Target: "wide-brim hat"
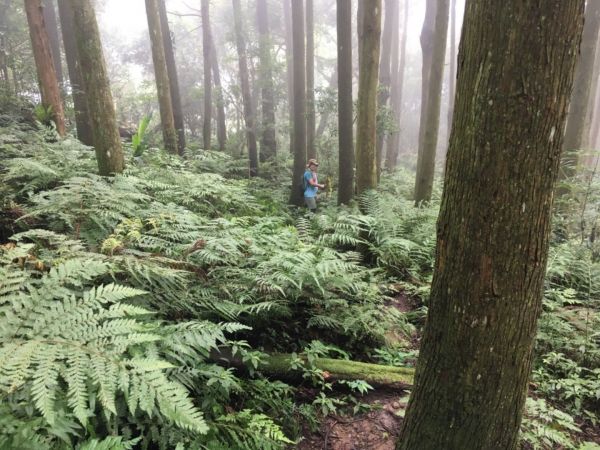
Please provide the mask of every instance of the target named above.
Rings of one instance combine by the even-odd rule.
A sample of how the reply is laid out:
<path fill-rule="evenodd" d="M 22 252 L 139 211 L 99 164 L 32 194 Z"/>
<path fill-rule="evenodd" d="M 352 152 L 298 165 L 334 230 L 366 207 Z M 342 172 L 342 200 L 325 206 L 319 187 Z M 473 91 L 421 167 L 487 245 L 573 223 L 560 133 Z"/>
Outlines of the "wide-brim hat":
<path fill-rule="evenodd" d="M 307 163 L 307 167 L 311 167 L 309 166 L 313 165 L 318 167 L 319 165 L 318 161 L 315 159 L 309 159 Z"/>

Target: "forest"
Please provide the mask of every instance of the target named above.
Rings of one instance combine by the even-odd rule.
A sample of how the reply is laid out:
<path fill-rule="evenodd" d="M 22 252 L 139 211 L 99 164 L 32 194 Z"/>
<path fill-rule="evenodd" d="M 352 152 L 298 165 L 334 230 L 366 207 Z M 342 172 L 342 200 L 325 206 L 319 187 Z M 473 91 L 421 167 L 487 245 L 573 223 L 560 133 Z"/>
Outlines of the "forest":
<path fill-rule="evenodd" d="M 600 0 L 0 0 L 0 449 L 47 450 L 600 450 Z"/>

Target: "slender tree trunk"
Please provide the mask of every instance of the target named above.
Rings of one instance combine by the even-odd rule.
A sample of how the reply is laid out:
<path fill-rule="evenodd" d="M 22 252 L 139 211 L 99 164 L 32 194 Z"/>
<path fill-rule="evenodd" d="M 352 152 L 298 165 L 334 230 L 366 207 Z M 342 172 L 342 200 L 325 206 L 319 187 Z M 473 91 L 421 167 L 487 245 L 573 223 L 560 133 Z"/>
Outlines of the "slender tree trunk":
<path fill-rule="evenodd" d="M 86 95 L 83 87 L 81 69 L 77 53 L 77 46 L 73 26 L 73 12 L 68 0 L 58 0 L 59 15 L 67 65 L 74 108 L 75 120 L 78 138 L 84 145 L 93 146 L 93 134 L 88 109 Z"/>
<path fill-rule="evenodd" d="M 249 173 L 251 177 L 258 175 L 258 157 L 255 128 L 254 115 L 249 81 L 245 39 L 244 38 L 244 31 L 242 25 L 242 17 L 240 0 L 232 0 L 234 17 L 236 42 L 238 57 L 240 78 L 247 138 L 249 161 Z"/>
<path fill-rule="evenodd" d="M 404 15 L 402 31 L 402 36 L 400 44 L 399 61 L 398 60 L 398 53 L 395 54 L 396 60 L 392 65 L 392 71 L 394 78 L 392 85 L 391 99 L 392 105 L 392 111 L 396 127 L 387 142 L 386 161 L 386 167 L 390 170 L 395 170 L 398 158 L 400 143 L 401 125 L 400 127 L 402 108 L 402 94 L 404 82 L 405 65 L 406 57 L 407 34 L 409 11 L 409 6 L 408 1 L 404 1 Z"/>
<path fill-rule="evenodd" d="M 337 72 L 338 80 L 338 124 L 339 158 L 338 204 L 348 204 L 352 199 L 354 192 L 354 156 L 353 133 L 353 111 L 352 88 L 353 81 L 352 60 L 352 0 L 337 0 L 337 48 L 338 68 Z"/>
<path fill-rule="evenodd" d="M 455 97 L 456 64 L 456 0 L 451 0 L 450 13 L 450 60 L 448 78 L 448 109 L 447 124 L 448 136 L 450 135 Z"/>
<path fill-rule="evenodd" d="M 211 59 L 215 90 L 217 117 L 217 135 L 219 150 L 221 151 L 225 151 L 227 137 L 225 111 L 225 105 L 222 85 L 221 80 L 216 47 L 212 34 L 211 33 L 212 50 Z"/>
<path fill-rule="evenodd" d="M 298 206 L 302 206 L 303 202 L 303 197 L 302 193 L 298 187 L 302 184 L 302 179 L 305 168 L 307 156 L 306 139 L 306 80 L 305 57 L 304 8 L 302 0 L 294 0 L 292 3 L 292 24 L 293 58 L 293 84 L 294 126 L 293 130 L 294 136 L 293 142 L 294 146 L 294 156 L 292 186 L 290 200 L 290 204 Z"/>
<path fill-rule="evenodd" d="M 381 29 L 381 0 L 360 0 L 363 4 L 363 11 L 362 26 L 359 32 L 360 43 L 359 47 L 360 55 L 358 102 L 357 134 L 356 143 L 356 175 L 357 191 L 359 195 L 367 190 L 376 188 L 377 182 L 376 127 L 378 77 Z"/>
<path fill-rule="evenodd" d="M 438 225 L 436 258 L 427 319 L 415 376 L 415 383 L 396 449 L 440 450 L 510 450 L 515 449 L 531 370 L 532 350 L 541 303 L 548 248 L 554 183 L 558 175 L 564 125 L 582 26 L 584 0 L 544 0 L 544 9 L 554 13 L 541 15 L 539 0 L 505 0 L 500 7 L 497 0 L 481 0 L 467 3 L 461 43 L 455 117 L 446 166 L 444 189 Z"/>
<path fill-rule="evenodd" d="M 285 33 L 286 61 L 287 75 L 286 79 L 288 95 L 289 132 L 290 139 L 289 144 L 290 151 L 292 154 L 294 150 L 293 135 L 293 131 L 294 127 L 293 125 L 294 107 L 293 102 L 294 98 L 293 77 L 293 49 L 292 28 L 290 6 L 290 2 L 293 0 L 283 0 L 283 10 Z"/>
<path fill-rule="evenodd" d="M 176 62 L 166 9 L 165 0 L 159 0 L 158 4 L 161 29 L 167 69 L 170 86 L 174 123 L 177 134 L 178 153 L 183 156 L 186 144 L 185 135 L 184 115 L 182 107 Z"/>
<path fill-rule="evenodd" d="M 90 0 L 69 0 L 69 5 L 73 13 L 73 27 L 77 48 L 78 60 L 80 64 L 83 85 L 86 96 L 93 136 L 93 140 L 100 174 L 106 176 L 124 171 L 124 158 L 115 113 L 114 106 L 97 23 L 95 13 Z"/>
<path fill-rule="evenodd" d="M 7 37 L 6 14 L 0 14 L 0 75 L 2 79 L 3 83 L 3 88 L 6 94 L 10 94 L 11 90 L 9 74 L 8 69 L 8 60 Z M 3 0 L 2 6 L 4 11 L 8 11 L 9 4 L 10 0 Z"/>
<path fill-rule="evenodd" d="M 418 153 L 422 153 L 426 119 L 427 121 L 427 111 L 429 88 L 429 78 L 433 61 L 433 53 L 435 26 L 437 4 L 437 0 L 426 0 L 426 9 L 424 21 L 420 37 L 420 42 L 422 53 L 421 88 L 421 101 L 418 143 Z"/>
<path fill-rule="evenodd" d="M 177 133 L 175 129 L 169 78 L 166 63 L 163 40 L 158 9 L 158 0 L 146 0 L 146 9 L 152 52 L 153 61 L 162 127 L 164 145 L 166 150 L 170 153 L 178 154 L 177 139 Z"/>
<path fill-rule="evenodd" d="M 600 1 L 588 1 L 585 13 L 585 21 L 581 49 L 581 56 L 578 60 L 573 91 L 564 140 L 564 153 L 561 168 L 561 178 L 565 179 L 575 175 L 578 163 L 578 154 L 584 143 L 585 122 L 591 89 L 594 60 L 600 28 Z M 558 193 L 565 193 L 567 189 L 560 189 Z"/>
<path fill-rule="evenodd" d="M 399 26 L 398 19 L 398 0 L 385 0 L 385 15 L 382 39 L 381 54 L 379 65 L 379 80 L 378 107 L 379 111 L 386 107 L 390 96 L 391 82 L 391 68 L 393 40 L 395 33 Z M 377 176 L 379 181 L 382 168 L 383 156 L 383 148 L 386 133 L 379 117 L 377 128 L 377 139 L 376 143 L 377 161 Z"/>
<path fill-rule="evenodd" d="M 422 137 L 422 144 L 419 148 L 415 189 L 415 205 L 419 204 L 430 200 L 432 192 L 435 166 L 435 157 L 438 139 L 441 101 L 441 94 L 448 29 L 449 0 L 437 0 L 435 27 L 431 37 L 433 43 L 430 69 L 428 75 L 428 82 L 426 100 L 424 121 L 420 123 L 420 133 Z"/>
<path fill-rule="evenodd" d="M 41 4 L 41 0 L 25 0 L 25 7 L 34 57 L 40 89 L 42 103 L 45 108 L 51 108 L 51 116 L 56 126 L 57 131 L 61 136 L 65 136 L 65 123 L 63 106 L 57 79 L 52 59 L 52 55 L 43 17 L 43 8 Z"/>
<path fill-rule="evenodd" d="M 211 150 L 211 138 L 212 108 L 212 91 L 211 68 L 211 32 L 210 27 L 209 0 L 201 0 L 201 10 L 203 34 L 203 48 L 204 94 L 204 110 L 203 133 L 203 143 L 204 149 Z"/>
<path fill-rule="evenodd" d="M 315 92 L 314 67 L 315 59 L 314 36 L 314 4 L 313 0 L 306 0 L 306 76 L 307 114 L 306 119 L 307 123 L 306 127 L 307 139 L 307 159 L 317 158 L 317 153 L 315 145 L 316 124 L 315 103 Z"/>
<path fill-rule="evenodd" d="M 316 131 L 315 139 L 319 139 L 323 134 L 327 125 L 330 115 L 330 110 L 326 109 L 321 115 L 319 121 Z M 329 90 L 337 90 L 338 84 L 338 66 L 335 66 L 332 72 L 331 76 L 329 80 Z"/>
<path fill-rule="evenodd" d="M 277 152 L 277 148 L 275 128 L 275 107 L 274 90 L 272 73 L 273 59 L 271 53 L 271 48 L 272 44 L 269 29 L 267 2 L 266 0 L 257 0 L 257 25 L 259 36 L 259 46 L 260 58 L 258 72 L 261 91 L 262 125 L 260 156 L 261 161 L 265 161 L 275 156 Z"/>
<path fill-rule="evenodd" d="M 54 65 L 58 82 L 60 84 L 64 79 L 62 70 L 61 55 L 60 42 L 56 12 L 54 4 L 54 0 L 42 0 L 44 21 L 49 40 L 53 63 Z"/>

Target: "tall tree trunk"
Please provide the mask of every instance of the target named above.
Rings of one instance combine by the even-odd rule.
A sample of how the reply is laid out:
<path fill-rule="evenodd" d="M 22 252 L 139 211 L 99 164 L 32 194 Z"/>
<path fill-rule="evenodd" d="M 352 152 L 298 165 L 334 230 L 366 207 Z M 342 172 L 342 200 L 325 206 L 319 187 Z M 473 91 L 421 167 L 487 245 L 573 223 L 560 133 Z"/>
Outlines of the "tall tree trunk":
<path fill-rule="evenodd" d="M 158 9 L 158 0 L 146 0 L 146 9 L 151 45 L 156 84 L 162 128 L 163 138 L 165 149 L 170 153 L 178 154 L 177 139 L 177 133 L 175 129 L 169 78 L 166 63 L 163 38 L 162 34 Z"/>
<path fill-rule="evenodd" d="M 176 129 L 178 150 L 179 154 L 183 155 L 186 146 L 184 118 L 181 99 L 176 62 L 166 9 L 165 0 L 159 0 L 158 4 L 161 29 L 167 69 L 170 86 L 174 124 Z"/>
<path fill-rule="evenodd" d="M 564 124 L 582 26 L 584 0 L 547 0 L 542 3 L 553 14 L 541 15 L 539 0 L 505 0 L 500 7 L 497 0 L 467 1 L 461 44 L 455 117 L 446 166 L 444 190 L 438 224 L 436 258 L 427 319 L 416 369 L 415 383 L 397 446 L 400 450 L 474 449 L 515 449 L 531 370 L 532 350 L 541 303 L 548 248 L 554 183 L 558 174 Z"/>
<path fill-rule="evenodd" d="M 292 0 L 292 20 L 293 66 L 293 85 L 294 125 L 293 132 L 294 156 L 292 186 L 290 200 L 290 204 L 302 207 L 303 201 L 302 191 L 297 187 L 301 185 L 307 157 L 306 140 L 306 102 L 305 37 L 304 29 L 305 25 L 303 0 Z"/>
<path fill-rule="evenodd" d="M 428 82 L 425 108 L 426 114 L 421 116 L 425 120 L 420 125 L 421 144 L 419 148 L 415 188 L 415 205 L 419 204 L 430 200 L 432 192 L 435 166 L 435 157 L 438 139 L 441 101 L 441 95 L 448 28 L 449 0 L 437 0 L 435 24 L 431 37 L 433 46 L 432 47 L 430 69 L 427 78 Z"/>
<path fill-rule="evenodd" d="M 242 24 L 242 16 L 240 0 L 232 0 L 233 6 L 235 34 L 238 57 L 242 96 L 248 148 L 249 162 L 249 173 L 251 177 L 258 175 L 258 156 L 256 138 L 254 115 L 249 81 L 245 39 L 244 38 L 244 32 Z"/>
<path fill-rule="evenodd" d="M 450 13 L 450 60 L 448 78 L 448 107 L 447 124 L 448 136 L 450 135 L 452 124 L 453 108 L 454 110 L 455 92 L 456 68 L 456 0 L 451 0 Z"/>
<path fill-rule="evenodd" d="M 359 74 L 357 135 L 356 142 L 357 149 L 356 156 L 356 175 L 357 191 L 359 195 L 367 190 L 376 188 L 377 182 L 376 127 L 378 77 L 381 28 L 381 0 L 359 0 L 363 5 L 361 25 L 359 29 L 359 59 L 360 63 Z"/>
<path fill-rule="evenodd" d="M 585 13 L 585 23 L 583 33 L 581 49 L 581 56 L 578 60 L 574 85 L 565 133 L 564 144 L 564 153 L 561 168 L 561 178 L 568 178 L 575 175 L 578 163 L 578 151 L 582 148 L 583 144 L 586 117 L 592 83 L 593 65 L 600 28 L 600 1 L 588 1 Z M 565 188 L 558 191 L 566 192 Z"/>
<path fill-rule="evenodd" d="M 8 52 L 7 37 L 6 14 L 0 14 L 0 76 L 2 80 L 2 87 L 6 94 L 10 94 L 11 90 L 8 68 Z M 3 0 L 2 7 L 4 11 L 8 11 L 9 4 L 10 0 Z"/>
<path fill-rule="evenodd" d="M 315 108 L 315 90 L 314 69 L 315 59 L 314 36 L 314 4 L 313 0 L 306 0 L 306 76 L 307 114 L 306 119 L 307 123 L 306 127 L 307 141 L 307 159 L 317 158 L 317 154 L 315 144 L 316 121 Z"/>
<path fill-rule="evenodd" d="M 225 111 L 225 105 L 218 61 L 218 57 L 214 40 L 211 33 L 212 52 L 211 57 L 216 99 L 217 121 L 217 135 L 219 150 L 221 151 L 225 151 L 227 137 Z"/>
<path fill-rule="evenodd" d="M 61 58 L 60 42 L 56 12 L 54 4 L 54 0 L 42 0 L 44 21 L 49 40 L 53 63 L 55 68 L 57 79 L 59 84 L 63 82 L 64 77 L 63 76 Z"/>
<path fill-rule="evenodd" d="M 43 107 L 47 108 L 51 108 L 51 116 L 56 126 L 57 131 L 61 136 L 65 136 L 65 123 L 63 106 L 60 94 L 57 77 L 52 59 L 52 55 L 43 17 L 43 8 L 40 0 L 25 0 L 25 7 L 37 73 Z"/>
<path fill-rule="evenodd" d="M 435 26 L 437 4 L 437 0 L 426 0 L 426 8 L 424 21 L 420 36 L 420 42 L 422 53 L 421 88 L 421 100 L 418 142 L 418 153 L 422 153 L 425 127 L 424 125 L 427 119 L 427 111 L 429 88 L 429 77 L 431 70 L 431 66 L 433 62 L 433 53 Z"/>
<path fill-rule="evenodd" d="M 271 48 L 272 44 L 269 29 L 267 2 L 266 0 L 257 0 L 257 25 L 259 36 L 259 45 L 260 59 L 258 71 L 259 83 L 261 90 L 262 126 L 260 157 L 261 161 L 265 161 L 275 156 L 277 151 L 276 135 L 275 130 L 275 107 L 274 90 L 272 72 L 273 59 L 271 53 Z"/>
<path fill-rule="evenodd" d="M 77 49 L 78 60 L 81 68 L 83 87 L 86 94 L 88 109 L 93 135 L 93 139 L 100 175 L 107 176 L 114 173 L 122 173 L 124 166 L 124 158 L 116 119 L 114 106 L 97 23 L 95 13 L 90 0 L 69 0 L 69 5 L 73 13 L 73 26 Z"/>
<path fill-rule="evenodd" d="M 406 0 L 404 3 L 404 16 L 402 30 L 402 36 L 399 51 L 399 62 L 398 59 L 398 52 L 395 53 L 396 61 L 392 63 L 392 73 L 394 77 L 392 85 L 391 95 L 392 111 L 396 128 L 392 133 L 387 142 L 386 159 L 386 166 L 390 171 L 396 168 L 399 153 L 401 126 L 400 125 L 402 109 L 402 97 L 406 59 L 406 50 L 408 31 L 409 4 Z"/>
<path fill-rule="evenodd" d="M 353 111 L 352 88 L 353 81 L 352 60 L 352 0 L 337 0 L 337 50 L 338 68 L 337 72 L 338 80 L 338 129 L 339 151 L 339 171 L 338 204 L 348 204 L 352 199 L 354 192 L 354 161 L 353 124 Z"/>
<path fill-rule="evenodd" d="M 399 10 L 398 0 L 385 0 L 385 15 L 382 39 L 381 55 L 379 65 L 379 82 L 378 105 L 379 112 L 386 107 L 390 96 L 391 82 L 391 68 L 393 40 L 395 33 L 399 26 L 398 19 L 398 8 Z M 383 157 L 383 149 L 385 137 L 385 132 L 379 116 L 377 128 L 377 139 L 376 143 L 377 161 L 377 176 L 379 180 L 382 167 Z"/>
<path fill-rule="evenodd" d="M 293 135 L 293 125 L 294 107 L 293 102 L 294 98 L 293 77 L 293 48 L 292 29 L 290 5 L 291 0 L 282 0 L 283 4 L 283 11 L 285 34 L 286 62 L 286 80 L 288 96 L 289 131 L 289 135 L 290 139 L 289 144 L 290 151 L 292 154 L 294 150 Z"/>
<path fill-rule="evenodd" d="M 59 15 L 67 65 L 74 108 L 75 120 L 78 138 L 84 145 L 93 146 L 93 134 L 88 109 L 86 95 L 83 87 L 81 69 L 77 53 L 77 46 L 73 26 L 73 12 L 68 0 L 58 0 Z"/>
<path fill-rule="evenodd" d="M 211 68 L 211 32 L 210 27 L 209 0 L 201 0 L 201 10 L 203 34 L 203 54 L 204 88 L 204 110 L 203 133 L 203 143 L 204 149 L 211 150 L 211 138 L 212 108 L 212 91 Z"/>

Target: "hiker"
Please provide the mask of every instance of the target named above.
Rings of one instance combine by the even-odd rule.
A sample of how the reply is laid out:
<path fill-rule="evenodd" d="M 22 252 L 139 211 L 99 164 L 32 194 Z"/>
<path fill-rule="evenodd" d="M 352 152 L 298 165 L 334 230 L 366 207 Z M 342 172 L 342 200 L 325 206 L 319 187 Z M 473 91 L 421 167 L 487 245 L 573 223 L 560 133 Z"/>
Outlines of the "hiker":
<path fill-rule="evenodd" d="M 308 161 L 307 168 L 303 176 L 304 196 L 305 203 L 310 212 L 315 213 L 317 206 L 317 193 L 319 188 L 323 189 L 326 186 L 322 184 L 318 184 L 317 175 L 317 170 L 319 163 L 315 159 L 311 159 Z"/>

